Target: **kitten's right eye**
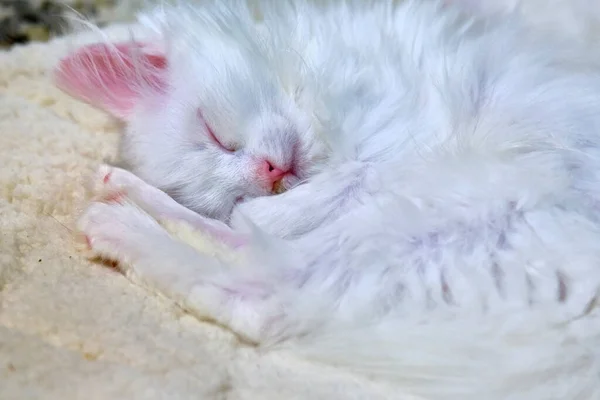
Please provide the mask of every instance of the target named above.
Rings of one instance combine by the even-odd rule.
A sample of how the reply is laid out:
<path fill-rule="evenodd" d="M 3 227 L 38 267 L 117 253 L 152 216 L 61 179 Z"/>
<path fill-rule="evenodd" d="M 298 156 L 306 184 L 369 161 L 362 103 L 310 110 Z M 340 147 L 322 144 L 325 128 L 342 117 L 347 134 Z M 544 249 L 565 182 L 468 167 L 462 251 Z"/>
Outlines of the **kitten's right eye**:
<path fill-rule="evenodd" d="M 199 111 L 198 110 L 198 115 L 204 125 L 206 131 L 213 142 L 223 150 L 229 152 L 235 152 L 237 149 L 237 147 L 232 145 L 225 145 L 220 141 L 206 121 L 203 117 L 201 112 Z"/>
<path fill-rule="evenodd" d="M 229 152 L 234 152 L 237 150 L 234 146 L 230 145 L 224 145 L 217 137 L 212 130 L 209 125 L 205 123 L 205 126 L 207 131 L 213 142 L 217 145 L 223 150 Z"/>

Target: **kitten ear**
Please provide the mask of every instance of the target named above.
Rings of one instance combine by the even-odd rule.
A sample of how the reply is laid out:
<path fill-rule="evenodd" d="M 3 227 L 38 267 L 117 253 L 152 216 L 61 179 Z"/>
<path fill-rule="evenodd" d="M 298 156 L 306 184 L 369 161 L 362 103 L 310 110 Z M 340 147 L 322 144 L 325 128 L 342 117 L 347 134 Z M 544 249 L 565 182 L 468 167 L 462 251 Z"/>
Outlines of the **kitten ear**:
<path fill-rule="evenodd" d="M 97 44 L 85 46 L 72 53 L 60 61 L 54 72 L 55 83 L 59 88 L 72 96 L 104 110 L 121 119 L 127 119 L 130 115 L 142 96 L 162 93 L 165 88 L 165 72 L 167 65 L 165 56 L 161 54 L 149 53 L 144 43 L 130 42 L 115 44 Z"/>

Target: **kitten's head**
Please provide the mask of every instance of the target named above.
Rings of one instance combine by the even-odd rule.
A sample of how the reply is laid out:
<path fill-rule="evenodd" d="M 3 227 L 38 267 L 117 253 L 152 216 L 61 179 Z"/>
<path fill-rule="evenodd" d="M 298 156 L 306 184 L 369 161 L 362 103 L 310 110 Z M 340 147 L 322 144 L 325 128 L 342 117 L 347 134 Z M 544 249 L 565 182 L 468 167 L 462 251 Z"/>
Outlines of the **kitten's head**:
<path fill-rule="evenodd" d="M 144 180 L 164 190 L 185 206 L 213 218 L 226 219 L 238 201 L 248 198 L 270 195 L 289 188 L 308 177 L 324 154 L 324 146 L 315 137 L 315 122 L 301 100 L 309 94 L 303 93 L 298 64 L 282 63 L 277 51 L 288 51 L 281 45 L 282 38 L 274 38 L 273 33 L 257 28 L 251 11 L 240 4 L 226 6 L 216 3 L 195 7 L 183 5 L 163 8 L 141 18 L 142 24 L 152 29 L 157 40 L 92 45 L 81 48 L 62 60 L 55 75 L 58 86 L 72 95 L 107 111 L 128 123 L 122 144 L 122 155 L 126 164 Z"/>

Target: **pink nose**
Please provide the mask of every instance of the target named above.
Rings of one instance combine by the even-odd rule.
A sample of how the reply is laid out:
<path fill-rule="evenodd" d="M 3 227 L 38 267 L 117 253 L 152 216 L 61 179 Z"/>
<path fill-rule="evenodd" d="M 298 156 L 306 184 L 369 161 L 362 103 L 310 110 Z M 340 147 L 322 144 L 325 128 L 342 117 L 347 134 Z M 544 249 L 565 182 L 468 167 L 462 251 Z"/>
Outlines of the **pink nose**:
<path fill-rule="evenodd" d="M 268 161 L 264 160 L 261 165 L 260 172 L 261 178 L 267 182 L 271 191 L 274 184 L 279 180 L 285 176 L 287 172 L 275 167 Z"/>

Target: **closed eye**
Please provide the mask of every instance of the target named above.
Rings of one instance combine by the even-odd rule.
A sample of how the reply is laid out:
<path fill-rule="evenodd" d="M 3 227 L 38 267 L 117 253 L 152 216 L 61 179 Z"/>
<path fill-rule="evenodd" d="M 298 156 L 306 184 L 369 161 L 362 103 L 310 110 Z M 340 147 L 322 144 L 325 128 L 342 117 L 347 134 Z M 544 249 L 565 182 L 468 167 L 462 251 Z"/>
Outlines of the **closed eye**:
<path fill-rule="evenodd" d="M 229 145 L 227 146 L 222 143 L 217 137 L 212 130 L 209 125 L 205 122 L 205 126 L 210 138 L 211 138 L 213 142 L 223 150 L 227 151 L 228 152 L 235 152 L 236 148 L 233 146 Z"/>
<path fill-rule="evenodd" d="M 199 109 L 198 111 L 198 115 L 205 127 L 206 131 L 213 142 L 215 144 L 220 148 L 225 151 L 230 152 L 234 152 L 238 149 L 235 146 L 231 145 L 227 145 L 227 146 L 222 143 L 215 134 L 211 127 L 208 124 Z"/>

